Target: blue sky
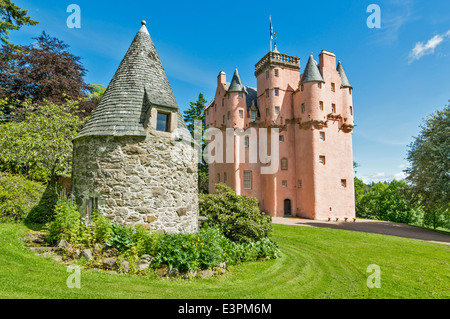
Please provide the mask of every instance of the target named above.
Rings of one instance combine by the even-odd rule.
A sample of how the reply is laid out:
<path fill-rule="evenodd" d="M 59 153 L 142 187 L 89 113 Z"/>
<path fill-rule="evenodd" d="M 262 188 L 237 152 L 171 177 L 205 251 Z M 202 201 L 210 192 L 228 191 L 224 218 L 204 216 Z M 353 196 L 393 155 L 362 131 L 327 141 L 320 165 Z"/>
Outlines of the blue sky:
<path fill-rule="evenodd" d="M 213 98 L 218 73 L 223 69 L 229 81 L 236 66 L 245 85 L 255 87 L 254 66 L 269 50 L 269 14 L 277 35 L 278 50 L 286 54 L 300 56 L 302 69 L 312 51 L 317 61 L 321 49 L 333 51 L 341 61 L 353 88 L 353 102 L 356 126 L 353 137 L 353 158 L 360 165 L 356 174 L 366 182 L 403 178 L 402 171 L 408 163 L 405 159 L 409 143 L 417 136 L 422 118 L 445 106 L 450 98 L 450 1 L 391 0 L 301 1 L 240 1 L 236 2 L 198 1 L 131 1 L 39 0 L 41 1 L 15 0 L 16 5 L 29 10 L 29 15 L 40 22 L 37 26 L 23 28 L 10 34 L 12 43 L 27 44 L 44 30 L 49 34 L 65 41 L 73 54 L 80 56 L 87 71 L 86 82 L 107 86 L 140 26 L 140 21 L 145 20 L 170 82 L 179 106 L 184 111 L 201 91 L 208 101 Z M 68 29 L 66 22 L 69 15 L 66 11 L 69 4 L 77 4 L 81 9 L 81 29 Z M 369 15 L 367 8 L 371 3 L 379 5 L 381 12 L 381 28 L 369 28 L 366 22 Z"/>

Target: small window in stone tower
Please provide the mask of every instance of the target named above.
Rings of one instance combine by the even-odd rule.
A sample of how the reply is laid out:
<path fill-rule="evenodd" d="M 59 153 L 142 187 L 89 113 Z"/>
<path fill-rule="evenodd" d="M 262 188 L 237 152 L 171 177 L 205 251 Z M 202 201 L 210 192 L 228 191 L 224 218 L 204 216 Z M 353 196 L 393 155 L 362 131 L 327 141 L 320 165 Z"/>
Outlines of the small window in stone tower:
<path fill-rule="evenodd" d="M 282 158 L 281 161 L 281 170 L 287 170 L 288 168 L 288 160 L 286 158 Z"/>
<path fill-rule="evenodd" d="M 270 116 L 270 112 L 269 108 L 266 108 L 266 115 L 267 117 Z"/>
<path fill-rule="evenodd" d="M 244 138 L 244 147 L 249 147 L 249 138 L 250 137 L 246 136 Z"/>
<path fill-rule="evenodd" d="M 287 187 L 287 180 L 282 180 L 282 187 Z"/>
<path fill-rule="evenodd" d="M 353 110 L 351 105 L 349 109 L 350 109 L 350 115 L 353 115 Z"/>
<path fill-rule="evenodd" d="M 325 141 L 325 132 L 319 132 L 319 136 L 320 140 Z"/>
<path fill-rule="evenodd" d="M 274 114 L 277 115 L 279 115 L 280 109 L 279 105 L 278 107 L 277 105 L 274 110 L 275 110 Z"/>
<path fill-rule="evenodd" d="M 319 156 L 319 163 L 323 165 L 325 165 L 325 156 Z"/>
<path fill-rule="evenodd" d="M 94 211 L 97 211 L 98 209 L 98 198 L 94 197 L 88 199 L 86 207 L 86 216 L 88 221 L 90 222 L 92 219 Z"/>
<path fill-rule="evenodd" d="M 218 173 L 217 176 L 217 182 L 220 183 L 220 173 Z"/>
<path fill-rule="evenodd" d="M 227 116 L 228 120 L 232 119 L 231 118 L 231 113 L 229 112 L 228 111 Z"/>
<path fill-rule="evenodd" d="M 269 96 L 269 90 L 266 90 L 266 98 L 270 97 Z"/>
<path fill-rule="evenodd" d="M 256 111 L 251 111 L 251 120 L 254 121 L 256 120 Z"/>
<path fill-rule="evenodd" d="M 252 171 L 244 171 L 243 174 L 243 188 L 248 190 L 252 189 Z"/>
<path fill-rule="evenodd" d="M 352 88 L 349 88 L 349 95 L 352 95 Z"/>
<path fill-rule="evenodd" d="M 331 91 L 334 92 L 335 92 L 335 83 L 331 83 Z"/>
<path fill-rule="evenodd" d="M 301 91 L 304 91 L 304 85 L 302 83 L 301 87 Z"/>
<path fill-rule="evenodd" d="M 305 111 L 305 105 L 306 104 L 302 103 L 301 108 L 302 113 L 306 112 Z"/>
<path fill-rule="evenodd" d="M 279 76 L 279 71 L 280 70 L 276 69 L 274 71 L 274 76 L 277 77 Z"/>
<path fill-rule="evenodd" d="M 323 101 L 320 101 L 319 104 L 319 109 L 322 110 L 323 110 Z"/>
<path fill-rule="evenodd" d="M 284 135 L 279 135 L 279 140 L 280 142 L 284 142 Z"/>
<path fill-rule="evenodd" d="M 322 87 L 322 83 L 320 82 L 318 82 L 318 88 L 321 89 Z"/>
<path fill-rule="evenodd" d="M 274 89 L 274 94 L 275 96 L 279 96 L 279 89 L 277 88 Z"/>
<path fill-rule="evenodd" d="M 242 120 L 243 116 L 243 110 L 239 110 L 239 118 L 241 118 Z"/>
<path fill-rule="evenodd" d="M 170 123 L 170 114 L 161 112 L 157 112 L 157 123 L 156 128 L 158 131 L 169 132 Z"/>
<path fill-rule="evenodd" d="M 332 104 L 332 113 L 336 113 L 336 105 L 334 104 Z"/>
<path fill-rule="evenodd" d="M 346 179 L 341 179 L 341 186 L 342 188 L 346 188 Z"/>
<path fill-rule="evenodd" d="M 243 93 L 241 92 L 238 93 L 239 98 L 242 98 L 243 97 Z"/>
<path fill-rule="evenodd" d="M 270 78 L 269 77 L 269 71 L 266 71 L 266 79 Z"/>
<path fill-rule="evenodd" d="M 302 188 L 302 180 L 298 180 L 298 188 Z"/>

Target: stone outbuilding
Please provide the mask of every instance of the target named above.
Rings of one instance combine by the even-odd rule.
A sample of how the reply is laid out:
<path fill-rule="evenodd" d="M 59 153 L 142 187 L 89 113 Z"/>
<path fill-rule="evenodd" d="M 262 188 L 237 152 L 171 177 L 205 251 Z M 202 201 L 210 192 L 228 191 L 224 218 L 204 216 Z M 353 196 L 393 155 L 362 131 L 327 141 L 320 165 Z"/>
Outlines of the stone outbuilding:
<path fill-rule="evenodd" d="M 198 230 L 198 212 L 197 155 L 191 142 L 190 137 L 151 37 L 146 27 L 146 23 L 142 20 L 142 26 L 139 30 L 94 113 L 73 142 L 73 163 L 72 186 L 81 214 L 89 220 L 92 216 L 93 211 L 97 210 L 119 224 L 143 224 L 152 230 L 173 233 L 190 233 Z"/>

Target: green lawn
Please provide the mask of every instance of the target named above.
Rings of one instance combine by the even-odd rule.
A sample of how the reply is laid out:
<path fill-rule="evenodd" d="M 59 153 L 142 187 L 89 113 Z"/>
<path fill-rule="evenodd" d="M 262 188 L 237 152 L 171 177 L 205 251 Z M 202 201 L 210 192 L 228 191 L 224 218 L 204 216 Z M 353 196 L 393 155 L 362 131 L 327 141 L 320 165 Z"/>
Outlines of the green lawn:
<path fill-rule="evenodd" d="M 279 244 L 283 256 L 276 260 L 247 263 L 234 267 L 223 277 L 198 280 L 163 280 L 159 278 L 141 277 L 130 275 L 114 275 L 92 270 L 81 270 L 81 289 L 67 288 L 66 281 L 70 274 L 66 270 L 66 266 L 55 262 L 49 257 L 36 256 L 23 245 L 22 237 L 28 230 L 27 226 L 15 224 L 0 224 L 0 298 L 190 298 L 381 298 L 450 298 L 450 246 L 389 236 L 320 228 L 274 225 L 273 237 Z M 381 269 L 381 288 L 367 288 L 366 281 L 370 274 L 365 271 L 370 264 L 378 264 Z"/>

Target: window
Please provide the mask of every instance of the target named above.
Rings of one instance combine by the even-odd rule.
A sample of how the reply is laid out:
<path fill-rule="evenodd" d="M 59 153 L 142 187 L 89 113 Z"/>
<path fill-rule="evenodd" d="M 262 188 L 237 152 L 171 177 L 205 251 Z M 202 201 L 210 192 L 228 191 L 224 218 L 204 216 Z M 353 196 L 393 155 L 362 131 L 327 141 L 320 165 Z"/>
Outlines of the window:
<path fill-rule="evenodd" d="M 274 94 L 275 96 L 279 96 L 279 89 L 277 88 L 274 89 Z"/>
<path fill-rule="evenodd" d="M 220 183 L 220 173 L 218 173 L 217 176 L 217 182 Z"/>
<path fill-rule="evenodd" d="M 323 165 L 325 165 L 325 156 L 319 156 L 319 163 Z"/>
<path fill-rule="evenodd" d="M 336 113 L 336 105 L 334 104 L 332 104 L 332 113 Z"/>
<path fill-rule="evenodd" d="M 288 160 L 286 158 L 282 158 L 281 161 L 281 170 L 287 170 L 288 168 Z"/>
<path fill-rule="evenodd" d="M 223 124 L 225 124 L 225 115 L 223 115 Z"/>
<path fill-rule="evenodd" d="M 302 180 L 298 180 L 298 188 L 302 188 Z"/>
<path fill-rule="evenodd" d="M 228 121 L 229 120 L 231 119 L 231 115 L 229 111 L 227 114 Z"/>
<path fill-rule="evenodd" d="M 224 175 L 224 182 L 226 185 L 227 181 L 227 174 L 225 171 L 223 177 Z"/>
<path fill-rule="evenodd" d="M 301 88 L 302 93 L 304 90 L 304 85 L 302 83 Z"/>
<path fill-rule="evenodd" d="M 251 120 L 254 121 L 256 120 L 256 111 L 251 111 Z"/>
<path fill-rule="evenodd" d="M 325 141 L 325 132 L 319 132 L 319 136 L 320 140 Z"/>
<path fill-rule="evenodd" d="M 279 140 L 280 142 L 284 142 L 284 135 L 279 135 Z"/>
<path fill-rule="evenodd" d="M 349 88 L 349 94 L 352 95 L 352 88 Z"/>
<path fill-rule="evenodd" d="M 252 189 L 252 171 L 244 171 L 243 176 L 244 177 L 243 184 L 243 188 L 246 189 Z"/>
<path fill-rule="evenodd" d="M 319 104 L 319 109 L 322 110 L 323 110 L 323 101 L 320 101 Z"/>
<path fill-rule="evenodd" d="M 302 113 L 306 112 L 305 111 L 305 105 L 306 104 L 302 103 L 301 108 Z"/>
<path fill-rule="evenodd" d="M 250 137 L 246 136 L 244 138 L 244 147 L 249 147 L 249 138 Z"/>
<path fill-rule="evenodd" d="M 283 180 L 282 183 L 282 187 L 287 187 L 287 180 Z"/>
<path fill-rule="evenodd" d="M 96 210 L 98 210 L 98 198 L 94 197 L 88 199 L 86 207 L 86 212 L 87 216 L 86 216 L 89 222 L 91 221 L 93 216 L 93 212 Z"/>
<path fill-rule="evenodd" d="M 346 179 L 341 179 L 341 186 L 342 188 L 346 188 Z"/>
<path fill-rule="evenodd" d="M 352 106 L 349 107 L 350 111 L 350 115 L 353 115 L 353 111 Z"/>
<path fill-rule="evenodd" d="M 318 88 L 321 89 L 322 87 L 322 83 L 320 82 L 318 82 Z"/>
<path fill-rule="evenodd" d="M 277 77 L 279 76 L 279 71 L 280 70 L 276 69 L 274 71 L 274 76 Z"/>
<path fill-rule="evenodd" d="M 269 71 L 266 71 L 266 79 L 270 78 L 269 77 Z"/>
<path fill-rule="evenodd" d="M 169 127 L 170 114 L 167 113 L 157 112 L 157 120 L 156 129 L 159 131 L 165 132 L 169 132 Z"/>
<path fill-rule="evenodd" d="M 276 106 L 275 109 L 274 115 L 275 113 L 275 115 L 279 115 L 280 107 Z"/>
<path fill-rule="evenodd" d="M 269 108 L 266 108 L 266 116 L 270 116 L 270 112 Z"/>
<path fill-rule="evenodd" d="M 266 90 L 266 98 L 270 97 L 269 96 L 269 90 Z"/>
<path fill-rule="evenodd" d="M 334 92 L 335 92 L 335 83 L 331 83 L 331 91 Z"/>
<path fill-rule="evenodd" d="M 214 111 L 217 111 L 217 106 L 216 108 L 217 104 L 215 102 L 214 105 Z"/>
<path fill-rule="evenodd" d="M 243 110 L 239 110 L 239 118 L 241 118 L 242 120 L 243 116 Z"/>
<path fill-rule="evenodd" d="M 238 93 L 239 98 L 242 98 L 243 97 L 243 93 L 241 92 Z"/>

